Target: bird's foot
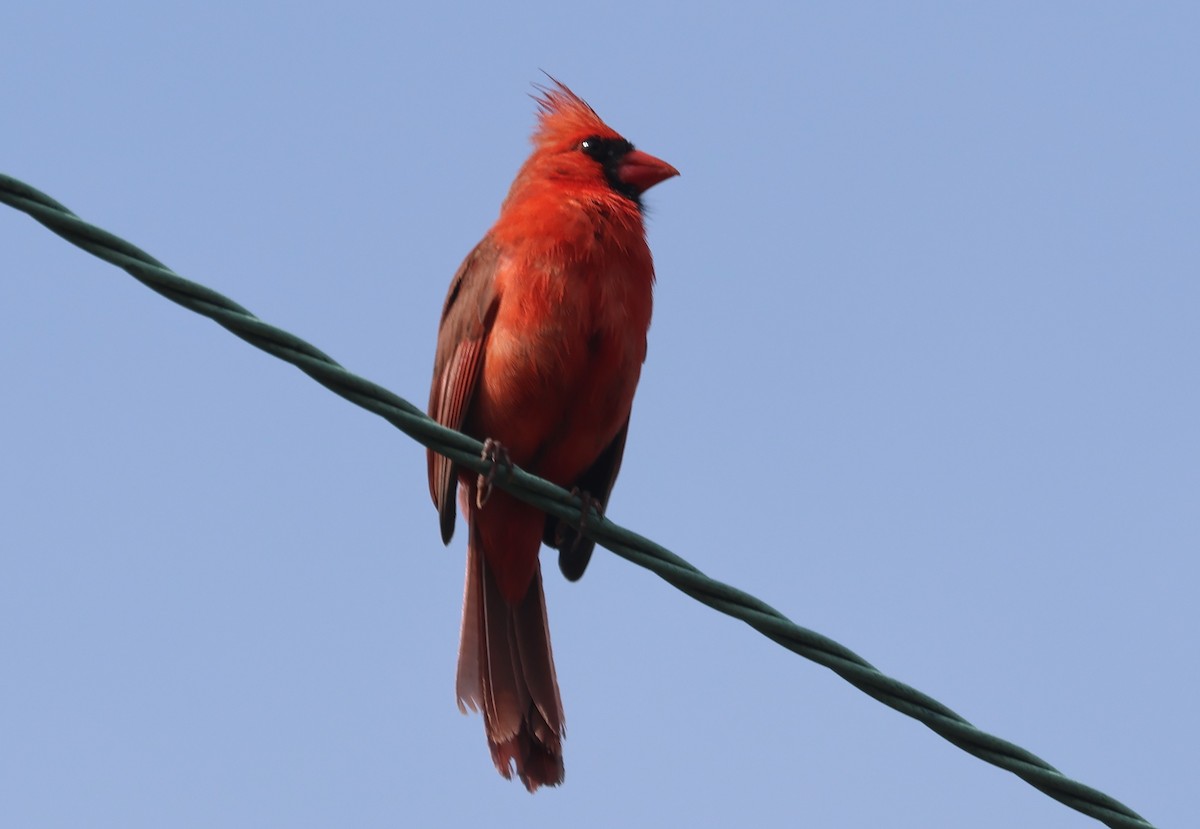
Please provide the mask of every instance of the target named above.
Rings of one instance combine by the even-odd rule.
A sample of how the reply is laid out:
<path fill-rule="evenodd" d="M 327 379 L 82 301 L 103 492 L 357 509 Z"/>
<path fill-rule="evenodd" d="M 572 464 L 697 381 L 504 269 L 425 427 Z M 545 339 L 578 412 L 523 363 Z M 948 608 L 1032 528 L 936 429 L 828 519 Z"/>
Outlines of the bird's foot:
<path fill-rule="evenodd" d="M 487 472 L 479 475 L 476 488 L 476 507 L 482 509 L 489 499 L 500 467 L 504 467 L 507 475 L 512 475 L 513 463 L 507 449 L 500 443 L 488 437 L 484 442 L 481 454 L 481 458 L 491 464 Z"/>
<path fill-rule="evenodd" d="M 583 532 L 588 525 L 588 519 L 592 509 L 603 520 L 604 504 L 588 492 L 577 487 L 572 487 L 571 495 L 579 499 L 581 503 L 579 523 L 575 528 L 575 537 L 572 543 L 572 548 L 576 547 L 583 538 Z M 561 549 L 561 545 L 565 542 L 567 529 L 563 522 L 559 522 L 556 532 L 556 546 Z"/>

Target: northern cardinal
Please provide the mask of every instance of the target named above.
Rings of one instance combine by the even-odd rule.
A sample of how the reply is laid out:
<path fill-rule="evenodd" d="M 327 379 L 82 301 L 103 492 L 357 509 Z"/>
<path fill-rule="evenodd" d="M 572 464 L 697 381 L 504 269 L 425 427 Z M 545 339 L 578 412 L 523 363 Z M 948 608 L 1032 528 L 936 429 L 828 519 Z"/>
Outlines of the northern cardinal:
<path fill-rule="evenodd" d="M 520 169 L 494 224 L 453 276 L 441 316 L 428 413 L 441 424 L 487 440 L 493 455 L 566 488 L 576 489 L 603 510 L 620 467 L 632 403 L 644 359 L 652 306 L 653 262 L 645 239 L 641 195 L 650 187 L 679 173 L 672 165 L 636 149 L 565 86 L 552 79 L 553 87 L 541 88 L 533 152 Z M 513 769 L 529 791 L 563 782 L 564 717 L 550 644 L 539 560 L 541 542 L 559 549 L 561 570 L 572 581 L 582 576 L 594 546 L 573 526 L 563 525 L 430 450 L 428 472 L 431 496 L 439 512 L 443 542 L 449 543 L 455 526 L 455 493 L 460 484 L 469 535 L 457 682 L 458 707 L 482 711 L 492 761 L 503 776 L 511 779 Z"/>

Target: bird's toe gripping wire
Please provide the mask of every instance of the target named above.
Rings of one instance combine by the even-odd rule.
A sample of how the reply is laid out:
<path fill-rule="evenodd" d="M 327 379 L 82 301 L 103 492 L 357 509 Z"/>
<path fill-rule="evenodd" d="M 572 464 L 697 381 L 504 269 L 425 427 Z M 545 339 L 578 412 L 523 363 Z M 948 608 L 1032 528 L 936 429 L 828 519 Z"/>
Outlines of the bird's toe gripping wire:
<path fill-rule="evenodd" d="M 494 482 L 500 468 L 504 467 L 506 475 L 511 475 L 513 470 L 513 463 L 507 449 L 500 442 L 488 437 L 484 442 L 480 457 L 491 465 L 488 471 L 479 475 L 476 490 L 476 507 L 482 509 L 491 496 Z"/>
<path fill-rule="evenodd" d="M 604 503 L 593 496 L 589 492 L 574 486 L 571 490 L 571 496 L 578 498 L 581 502 L 579 522 L 576 527 L 570 528 L 560 521 L 555 532 L 556 548 L 562 549 L 561 545 L 565 542 L 568 529 L 574 529 L 575 536 L 571 543 L 570 549 L 576 548 L 583 539 L 583 532 L 587 528 L 589 516 L 593 509 L 599 517 L 603 519 L 604 509 Z"/>

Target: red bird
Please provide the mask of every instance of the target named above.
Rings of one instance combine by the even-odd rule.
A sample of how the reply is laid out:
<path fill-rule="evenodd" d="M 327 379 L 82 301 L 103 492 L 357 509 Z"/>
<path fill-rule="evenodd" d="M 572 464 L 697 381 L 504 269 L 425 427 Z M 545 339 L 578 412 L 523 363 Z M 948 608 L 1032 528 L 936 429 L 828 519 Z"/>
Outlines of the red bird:
<path fill-rule="evenodd" d="M 636 149 L 565 86 L 552 79 L 554 88 L 539 88 L 539 123 L 532 140 L 534 150 L 517 174 L 494 225 L 453 276 L 441 316 L 428 413 L 441 424 L 489 441 L 493 462 L 512 462 L 563 487 L 577 489 L 602 510 L 619 470 L 634 396 L 645 354 L 652 307 L 653 265 L 644 230 L 641 196 L 650 187 L 679 173 L 673 166 Z M 581 577 L 594 547 L 574 526 L 565 526 L 431 451 L 428 456 L 429 491 L 439 512 L 443 542 L 449 543 L 455 524 L 455 492 L 461 483 L 469 536 L 457 683 L 459 709 L 481 710 L 493 760 L 503 777 L 511 778 L 512 766 L 529 791 L 563 782 L 564 718 L 551 650 L 539 561 L 542 541 L 560 550 L 560 567 L 569 580 Z"/>

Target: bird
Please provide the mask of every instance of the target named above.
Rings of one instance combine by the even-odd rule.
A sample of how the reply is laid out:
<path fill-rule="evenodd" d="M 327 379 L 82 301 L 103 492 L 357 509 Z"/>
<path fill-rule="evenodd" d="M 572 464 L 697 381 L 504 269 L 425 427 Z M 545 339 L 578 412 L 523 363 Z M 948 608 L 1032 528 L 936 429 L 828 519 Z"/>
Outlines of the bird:
<path fill-rule="evenodd" d="M 533 150 L 516 175 L 493 226 L 467 256 L 451 280 L 440 318 L 428 413 L 437 423 L 481 439 L 493 473 L 514 465 L 579 494 L 588 510 L 604 510 L 621 465 L 634 395 L 646 355 L 655 277 L 645 233 L 643 193 L 679 173 L 673 166 L 634 147 L 568 87 L 548 75 L 550 85 L 536 85 L 537 123 L 532 139 Z M 551 648 L 539 556 L 542 542 L 559 551 L 560 570 L 571 581 L 581 578 L 594 548 L 581 523 L 561 522 L 492 485 L 494 474 L 476 475 L 430 449 L 427 460 L 430 494 L 439 514 L 442 541 L 449 545 L 456 525 L 456 491 L 467 523 L 467 556 L 456 686 L 459 709 L 480 711 L 494 766 L 506 779 L 515 774 L 530 792 L 563 782 L 564 715 Z"/>

